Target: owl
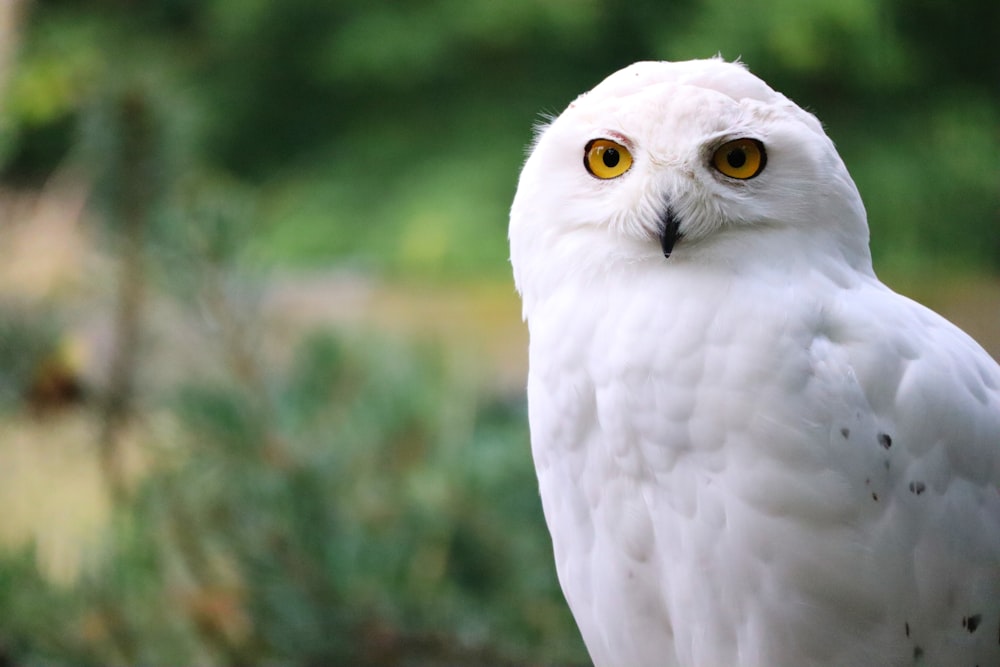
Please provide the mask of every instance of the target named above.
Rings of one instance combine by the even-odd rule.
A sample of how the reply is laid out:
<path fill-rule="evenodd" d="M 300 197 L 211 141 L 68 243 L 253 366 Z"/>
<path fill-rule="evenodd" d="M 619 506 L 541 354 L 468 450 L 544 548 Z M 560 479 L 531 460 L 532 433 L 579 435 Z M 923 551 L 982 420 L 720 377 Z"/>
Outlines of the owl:
<path fill-rule="evenodd" d="M 711 59 L 686 62 L 639 62 L 611 75 L 538 131 L 512 203 L 509 232 L 511 264 L 530 334 L 528 394 L 532 454 L 561 588 L 596 667 L 1000 666 L 1000 368 L 978 344 L 947 320 L 882 285 L 873 271 L 865 209 L 852 179 L 819 121 L 737 63 Z"/>

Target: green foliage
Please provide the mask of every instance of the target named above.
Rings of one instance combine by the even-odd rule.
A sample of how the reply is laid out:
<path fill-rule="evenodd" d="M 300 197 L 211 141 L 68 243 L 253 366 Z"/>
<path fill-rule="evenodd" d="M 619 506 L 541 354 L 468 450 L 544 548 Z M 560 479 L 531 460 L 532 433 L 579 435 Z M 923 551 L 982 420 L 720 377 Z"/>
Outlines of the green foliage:
<path fill-rule="evenodd" d="M 167 145 L 191 149 L 186 171 L 228 174 L 256 189 L 262 226 L 255 238 L 255 255 L 265 261 L 316 264 L 338 259 L 384 271 L 422 274 L 506 274 L 505 216 L 531 126 L 540 113 L 558 111 L 576 94 L 627 62 L 644 58 L 741 57 L 760 75 L 818 114 L 840 146 L 872 210 L 876 257 L 890 262 L 946 254 L 987 267 L 1000 264 L 996 235 L 1000 197 L 997 122 L 1000 111 L 997 62 L 990 51 L 992 27 L 1000 21 L 996 3 L 979 0 L 955 8 L 931 2 L 849 0 L 673 3 L 547 0 L 506 2 L 441 0 L 364 3 L 158 0 L 115 7 L 92 1 L 35 4 L 8 97 L 7 177 L 29 177 L 67 154 L 73 135 L 64 129 L 100 99 L 109 82 L 142 80 L 163 118 L 187 118 Z"/>
<path fill-rule="evenodd" d="M 86 648 L 83 635 L 86 629 L 78 623 L 84 615 L 77 598 L 49 583 L 37 568 L 35 556 L 31 549 L 0 555 L 0 663 L 23 665 L 49 665 L 57 663 L 84 665 L 95 664 Z"/>
<path fill-rule="evenodd" d="M 259 393 L 236 383 L 194 384 L 181 388 L 169 405 L 182 434 L 143 478 L 133 500 L 118 508 L 105 548 L 76 590 L 55 591 L 36 575 L 26 579 L 27 560 L 0 561 L 0 644 L 18 664 L 39 657 L 54 665 L 89 660 L 104 664 L 345 664 L 362 665 L 505 664 L 528 659 L 564 664 L 585 662 L 585 655 L 557 584 L 528 451 L 524 403 L 486 395 L 449 374 L 433 354 L 378 340 L 363 342 L 318 332 L 299 344 L 292 366 Z M 73 604 L 48 604 L 57 595 Z"/>

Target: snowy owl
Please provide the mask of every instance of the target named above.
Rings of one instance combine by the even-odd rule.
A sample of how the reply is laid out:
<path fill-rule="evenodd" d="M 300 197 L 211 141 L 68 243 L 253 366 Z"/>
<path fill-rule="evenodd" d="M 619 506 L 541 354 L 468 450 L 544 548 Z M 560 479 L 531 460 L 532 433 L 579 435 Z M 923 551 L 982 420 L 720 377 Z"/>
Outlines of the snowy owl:
<path fill-rule="evenodd" d="M 532 451 L 560 584 L 596 667 L 999 666 L 1000 662 L 1000 367 L 968 336 L 938 315 L 880 284 L 872 269 L 865 209 L 847 170 L 818 120 L 736 63 L 715 60 L 636 63 L 608 77 L 541 129 L 521 174 L 510 220 L 511 263 L 530 333 L 528 393 Z"/>

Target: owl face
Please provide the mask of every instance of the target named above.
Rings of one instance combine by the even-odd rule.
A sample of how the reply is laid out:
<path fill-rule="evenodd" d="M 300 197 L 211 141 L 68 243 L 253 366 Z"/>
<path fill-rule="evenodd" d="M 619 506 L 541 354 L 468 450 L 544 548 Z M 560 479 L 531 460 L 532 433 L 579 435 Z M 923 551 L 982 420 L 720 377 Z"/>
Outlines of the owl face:
<path fill-rule="evenodd" d="M 578 259 L 582 270 L 590 259 L 593 271 L 617 262 L 684 261 L 737 251 L 741 244 L 763 237 L 759 230 L 771 229 L 802 236 L 831 234 L 855 245 L 860 236 L 867 254 L 867 228 L 857 191 L 833 146 L 817 120 L 737 64 L 710 60 L 679 63 L 638 63 L 616 73 L 580 97 L 540 133 L 523 170 L 511 215 L 510 238 L 516 279 L 521 261 L 530 263 L 537 247 L 548 258 Z"/>

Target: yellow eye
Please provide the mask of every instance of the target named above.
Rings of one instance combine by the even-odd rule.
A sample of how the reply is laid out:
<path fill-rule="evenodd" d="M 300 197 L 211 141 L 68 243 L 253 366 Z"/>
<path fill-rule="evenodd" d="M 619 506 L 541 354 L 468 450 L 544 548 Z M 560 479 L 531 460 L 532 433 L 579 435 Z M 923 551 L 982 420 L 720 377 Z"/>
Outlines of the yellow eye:
<path fill-rule="evenodd" d="M 766 154 L 763 144 L 755 139 L 743 138 L 727 142 L 718 148 L 713 154 L 712 163 L 719 172 L 726 176 L 737 179 L 749 179 L 759 175 L 766 165 Z"/>
<path fill-rule="evenodd" d="M 632 157 L 627 148 L 617 142 L 606 139 L 596 139 L 589 141 L 585 148 L 584 164 L 588 172 L 599 179 L 609 179 L 617 177 L 627 172 L 632 163 Z"/>

